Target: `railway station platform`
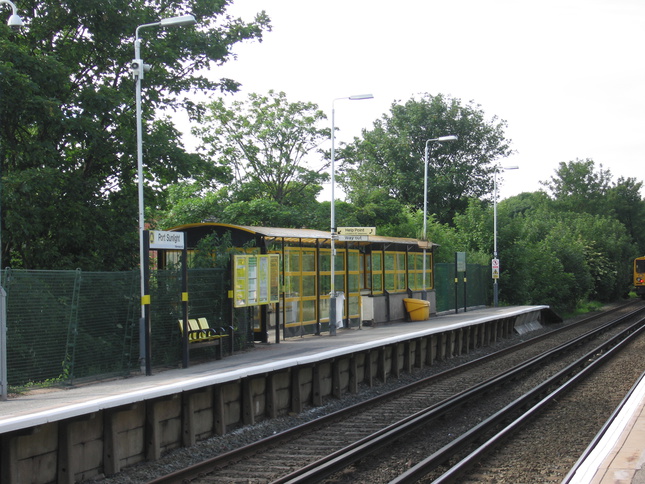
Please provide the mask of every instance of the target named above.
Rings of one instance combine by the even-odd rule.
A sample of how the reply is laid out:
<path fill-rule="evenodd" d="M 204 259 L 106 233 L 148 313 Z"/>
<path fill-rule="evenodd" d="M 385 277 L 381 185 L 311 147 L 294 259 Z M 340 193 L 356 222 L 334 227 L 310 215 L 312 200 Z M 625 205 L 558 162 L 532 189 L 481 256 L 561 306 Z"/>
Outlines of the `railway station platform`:
<path fill-rule="evenodd" d="M 435 316 L 426 321 L 405 322 L 401 321 L 374 326 L 364 326 L 360 329 L 340 329 L 334 337 L 325 332 L 320 336 L 308 336 L 292 338 L 269 344 L 256 343 L 252 350 L 236 353 L 223 359 L 179 369 L 154 370 L 151 376 L 135 376 L 91 383 L 67 389 L 48 389 L 36 390 L 0 403 L 0 434 L 118 406 L 193 390 L 206 385 L 218 384 L 301 365 L 305 365 L 340 356 L 361 349 L 377 348 L 395 342 L 502 319 L 512 317 L 536 315 L 548 306 L 525 306 L 519 307 L 485 308 Z M 525 325 L 538 318 L 534 316 Z"/>
<path fill-rule="evenodd" d="M 645 470 L 643 466 L 645 462 L 645 373 L 634 386 L 618 408 L 599 433 L 596 439 L 592 442 L 564 482 L 574 484 L 645 484 Z"/>
<path fill-rule="evenodd" d="M 558 318 L 547 306 L 522 306 L 518 307 L 484 308 L 434 316 L 425 321 L 395 322 L 374 326 L 338 330 L 337 335 L 304 336 L 267 344 L 257 342 L 253 349 L 185 368 L 154 371 L 152 376 L 143 375 L 79 385 L 73 388 L 35 391 L 0 402 L 0 483 L 45 482 L 74 483 L 102 474 L 115 474 L 125 467 L 147 460 L 157 460 L 163 453 L 227 431 L 238 426 L 290 412 L 302 411 L 305 406 L 322 404 L 323 398 L 357 391 L 359 382 L 371 385 L 372 379 L 396 378 L 401 373 L 489 344 L 513 332 L 529 332 Z M 579 480 L 570 482 L 629 483 L 645 484 L 645 480 L 637 480 L 645 449 L 644 389 L 634 395 L 640 420 L 628 419 L 621 432 L 630 426 L 641 433 L 634 434 L 637 457 L 631 460 L 631 476 L 636 480 Z M 614 467 L 624 465 L 615 458 L 608 463 L 605 475 L 609 475 Z M 596 456 L 588 461 L 595 461 L 598 472 L 602 469 Z"/>

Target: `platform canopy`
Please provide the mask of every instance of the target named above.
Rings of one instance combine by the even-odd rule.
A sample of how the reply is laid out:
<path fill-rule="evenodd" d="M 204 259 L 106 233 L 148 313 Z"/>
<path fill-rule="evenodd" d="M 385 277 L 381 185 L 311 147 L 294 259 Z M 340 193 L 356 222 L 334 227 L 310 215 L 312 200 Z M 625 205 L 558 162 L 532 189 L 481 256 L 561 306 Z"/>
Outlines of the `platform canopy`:
<path fill-rule="evenodd" d="M 169 230 L 186 232 L 188 248 L 195 248 L 198 241 L 207 235 L 214 233 L 221 235 L 227 232 L 231 232 L 234 245 L 241 245 L 251 240 L 255 240 L 258 246 L 277 241 L 293 244 L 299 244 L 326 245 L 331 243 L 331 232 L 309 229 L 246 226 L 208 222 L 203 223 L 189 224 L 174 227 Z M 339 245 L 351 244 L 353 246 L 390 246 L 394 245 L 421 248 L 432 249 L 439 245 L 412 238 L 369 235 L 366 240 L 349 242 L 337 241 Z"/>

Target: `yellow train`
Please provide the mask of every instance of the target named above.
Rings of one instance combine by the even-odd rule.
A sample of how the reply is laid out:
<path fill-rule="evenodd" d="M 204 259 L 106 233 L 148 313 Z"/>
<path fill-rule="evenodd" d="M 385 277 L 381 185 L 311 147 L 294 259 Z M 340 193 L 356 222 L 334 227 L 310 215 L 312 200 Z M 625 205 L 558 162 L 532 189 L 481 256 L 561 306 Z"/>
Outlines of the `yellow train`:
<path fill-rule="evenodd" d="M 638 295 L 645 300 L 645 257 L 639 257 L 634 260 L 633 273 L 633 282 L 636 293 Z"/>

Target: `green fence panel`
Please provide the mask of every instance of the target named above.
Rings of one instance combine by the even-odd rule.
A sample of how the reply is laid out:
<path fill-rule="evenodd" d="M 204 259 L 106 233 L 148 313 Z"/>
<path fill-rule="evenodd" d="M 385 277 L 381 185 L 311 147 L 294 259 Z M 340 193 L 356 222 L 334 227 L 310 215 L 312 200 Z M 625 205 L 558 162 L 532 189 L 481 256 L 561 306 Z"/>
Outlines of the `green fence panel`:
<path fill-rule="evenodd" d="M 70 357 L 67 353 L 70 318 L 75 317 L 72 309 L 77 273 L 73 271 L 14 271 L 7 269 L 4 275 L 4 287 L 7 292 L 7 352 L 8 382 L 10 386 L 21 386 L 43 382 L 59 382 L 67 379 L 70 371 Z"/>
<path fill-rule="evenodd" d="M 47 386 L 73 383 L 79 379 L 94 379 L 140 371 L 139 350 L 141 306 L 139 271 L 118 272 L 38 271 L 5 269 L 2 274 L 4 287 L 7 292 L 7 357 L 8 379 L 12 392 L 32 386 Z M 178 320 L 183 316 L 181 302 L 181 275 L 178 270 L 152 271 L 150 279 L 152 365 L 177 367 L 181 361 L 181 337 Z M 207 317 L 210 323 L 217 326 L 231 321 L 225 271 L 220 269 L 189 270 L 190 315 L 194 317 Z M 239 329 L 234 339 L 234 350 L 248 346 L 249 320 L 243 314 L 234 318 Z"/>
<path fill-rule="evenodd" d="M 98 376 L 119 375 L 127 375 L 133 370 L 138 369 L 139 347 L 139 330 L 138 326 L 141 313 L 139 291 L 139 271 L 126 272 L 80 272 L 80 291 L 78 303 L 78 321 L 75 347 L 69 347 L 68 352 L 72 371 L 71 378 L 90 378 Z"/>
<path fill-rule="evenodd" d="M 475 264 L 467 264 L 466 269 L 467 286 L 463 281 L 464 273 L 459 273 L 458 277 L 458 281 L 455 288 L 455 263 L 437 263 L 434 268 L 435 274 L 435 290 L 437 305 L 437 312 L 441 312 L 458 309 L 463 310 L 464 306 L 470 307 L 483 306 L 488 305 L 490 298 L 488 287 L 490 284 L 488 267 Z M 466 295 L 466 301 L 464 301 L 464 290 Z"/>

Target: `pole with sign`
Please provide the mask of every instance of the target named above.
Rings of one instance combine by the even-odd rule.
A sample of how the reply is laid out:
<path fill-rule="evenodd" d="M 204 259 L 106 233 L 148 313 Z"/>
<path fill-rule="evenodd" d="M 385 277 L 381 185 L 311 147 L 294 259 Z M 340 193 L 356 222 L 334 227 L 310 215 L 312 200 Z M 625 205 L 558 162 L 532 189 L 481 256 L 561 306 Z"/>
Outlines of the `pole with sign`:
<path fill-rule="evenodd" d="M 494 307 L 498 307 L 498 282 L 500 271 L 499 259 L 494 258 L 491 265 L 492 273 L 492 277 L 494 281 Z"/>

